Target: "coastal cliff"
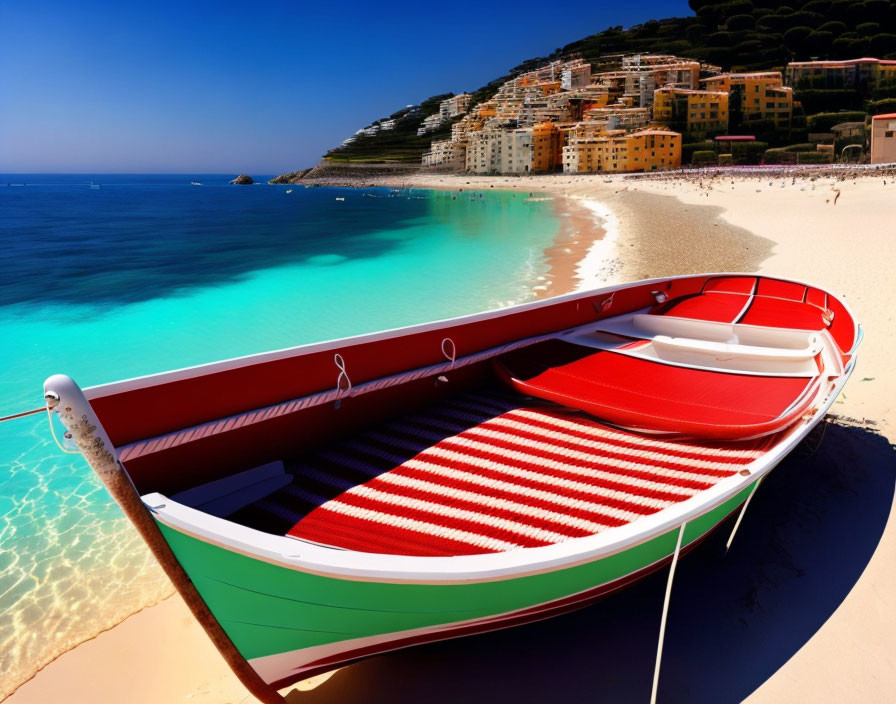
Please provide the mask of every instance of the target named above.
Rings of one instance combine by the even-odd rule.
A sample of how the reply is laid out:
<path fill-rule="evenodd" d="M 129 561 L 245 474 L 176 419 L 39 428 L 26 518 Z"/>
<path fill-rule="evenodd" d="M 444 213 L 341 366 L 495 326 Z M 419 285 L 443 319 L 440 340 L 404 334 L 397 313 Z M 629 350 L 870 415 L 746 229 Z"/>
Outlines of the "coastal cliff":
<path fill-rule="evenodd" d="M 373 185 L 379 180 L 385 177 L 392 178 L 412 177 L 421 172 L 421 165 L 416 163 L 402 163 L 334 162 L 325 159 L 311 169 L 300 170 L 271 179 L 268 183 L 277 184 L 296 184 L 324 186 L 360 186 Z"/>
<path fill-rule="evenodd" d="M 312 169 L 302 169 L 280 175 L 268 181 L 268 183 L 273 185 L 282 184 L 293 184 L 297 183 L 307 175 Z"/>

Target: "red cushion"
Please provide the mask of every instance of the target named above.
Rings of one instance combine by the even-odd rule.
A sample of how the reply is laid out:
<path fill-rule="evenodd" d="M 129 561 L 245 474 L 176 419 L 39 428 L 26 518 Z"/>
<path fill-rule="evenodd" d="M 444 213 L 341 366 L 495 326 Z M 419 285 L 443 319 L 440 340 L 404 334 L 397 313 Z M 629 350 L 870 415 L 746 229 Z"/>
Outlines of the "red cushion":
<path fill-rule="evenodd" d="M 749 295 L 710 292 L 708 293 L 681 297 L 667 302 L 649 311 L 653 314 L 667 315 L 692 319 L 731 323 L 740 316 L 750 299 Z"/>
<path fill-rule="evenodd" d="M 710 291 L 706 293 L 680 297 L 654 307 L 649 313 L 656 315 L 663 315 L 718 322 L 747 324 L 761 326 L 807 330 L 821 330 L 826 328 L 823 318 L 822 309 L 815 305 L 797 300 L 764 296 Z M 779 293 L 785 293 L 784 287 L 774 289 Z M 796 293 L 796 289 L 786 289 L 791 293 Z"/>
<path fill-rule="evenodd" d="M 729 276 L 710 278 L 703 286 L 702 291 L 707 292 L 714 291 L 747 294 L 753 293 L 757 283 L 757 278 L 754 276 L 741 276 L 737 277 Z"/>
<path fill-rule="evenodd" d="M 826 328 L 821 309 L 815 306 L 796 301 L 755 296 L 740 323 L 759 326 L 808 330 L 822 330 Z"/>
<path fill-rule="evenodd" d="M 620 426 L 715 439 L 742 439 L 777 431 L 799 417 L 811 400 L 811 394 L 793 408 L 788 410 L 814 380 L 803 377 L 764 377 L 685 368 L 557 341 L 550 341 L 503 355 L 494 362 L 499 375 L 517 391 L 575 408 Z"/>
<path fill-rule="evenodd" d="M 807 286 L 783 280 L 760 278 L 756 293 L 761 296 L 767 296 L 788 299 L 802 302 L 807 294 Z"/>

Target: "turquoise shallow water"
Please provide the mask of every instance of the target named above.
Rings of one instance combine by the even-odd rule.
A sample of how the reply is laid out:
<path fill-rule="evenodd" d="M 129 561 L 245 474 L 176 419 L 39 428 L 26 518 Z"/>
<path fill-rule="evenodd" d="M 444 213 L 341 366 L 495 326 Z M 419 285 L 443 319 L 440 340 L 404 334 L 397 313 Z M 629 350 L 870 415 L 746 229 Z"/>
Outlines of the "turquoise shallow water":
<path fill-rule="evenodd" d="M 0 237 L 8 254 L 0 268 L 0 416 L 40 405 L 42 379 L 55 372 L 67 373 L 84 386 L 288 346 L 464 314 L 527 300 L 536 277 L 547 269 L 544 254 L 559 226 L 549 202 L 526 202 L 510 193 L 458 194 L 433 192 L 228 185 L 222 176 L 0 176 Z M 171 587 L 82 459 L 61 454 L 50 439 L 44 415 L 0 423 L 0 674 L 0 698 L 57 655 L 168 594 Z"/>

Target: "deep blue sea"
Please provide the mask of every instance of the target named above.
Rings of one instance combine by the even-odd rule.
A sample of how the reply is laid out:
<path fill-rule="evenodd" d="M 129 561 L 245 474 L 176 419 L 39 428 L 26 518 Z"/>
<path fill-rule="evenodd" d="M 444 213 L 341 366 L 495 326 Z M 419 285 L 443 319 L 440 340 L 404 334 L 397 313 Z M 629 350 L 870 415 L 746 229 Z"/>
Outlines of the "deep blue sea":
<path fill-rule="evenodd" d="M 524 301 L 547 266 L 544 253 L 559 228 L 551 205 L 504 192 L 466 193 L 380 189 L 360 190 L 266 185 L 267 176 L 254 177 L 261 185 L 233 187 L 223 175 L 0 175 L 0 417 L 42 405 L 42 380 L 54 373 L 66 373 L 85 386 L 299 344 L 453 316 Z M 45 414 L 0 423 L 0 698 L 60 653 L 172 592 L 172 588 L 82 458 L 61 454 L 50 438 Z"/>

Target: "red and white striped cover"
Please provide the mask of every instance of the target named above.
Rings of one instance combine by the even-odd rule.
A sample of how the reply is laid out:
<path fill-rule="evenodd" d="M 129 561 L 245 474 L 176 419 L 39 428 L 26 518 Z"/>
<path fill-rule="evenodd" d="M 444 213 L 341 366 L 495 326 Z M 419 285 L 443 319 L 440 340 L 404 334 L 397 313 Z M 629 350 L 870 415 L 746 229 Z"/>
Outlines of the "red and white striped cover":
<path fill-rule="evenodd" d="M 419 448 L 421 437 L 442 438 L 397 466 L 349 489 L 313 509 L 287 532 L 291 536 L 358 551 L 413 555 L 454 555 L 484 553 L 546 545 L 593 534 L 634 521 L 691 497 L 734 473 L 763 454 L 767 440 L 726 447 L 655 439 L 611 428 L 585 417 L 556 408 L 523 407 L 486 414 L 487 419 L 451 436 L 439 431 L 440 417 L 444 428 L 457 427 L 458 420 L 483 417 L 482 406 L 470 398 L 439 409 L 440 416 L 429 415 L 419 424 L 409 417 L 351 443 L 361 453 L 399 456 L 410 448 Z"/>

